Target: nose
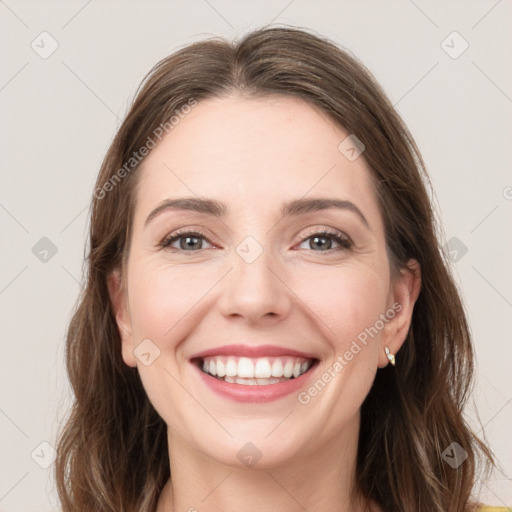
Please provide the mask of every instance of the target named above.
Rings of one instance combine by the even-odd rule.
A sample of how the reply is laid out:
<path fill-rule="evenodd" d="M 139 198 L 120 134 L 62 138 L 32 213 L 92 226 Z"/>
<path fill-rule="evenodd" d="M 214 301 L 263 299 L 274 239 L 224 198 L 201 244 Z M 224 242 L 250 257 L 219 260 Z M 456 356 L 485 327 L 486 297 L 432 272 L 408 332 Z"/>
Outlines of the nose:
<path fill-rule="evenodd" d="M 233 268 L 222 282 L 223 286 L 217 305 L 222 314 L 227 317 L 240 317 L 252 324 L 264 322 L 276 322 L 288 317 L 291 305 L 291 292 L 277 268 L 268 251 L 264 251 L 255 261 L 247 262 L 235 252 L 232 259 Z"/>

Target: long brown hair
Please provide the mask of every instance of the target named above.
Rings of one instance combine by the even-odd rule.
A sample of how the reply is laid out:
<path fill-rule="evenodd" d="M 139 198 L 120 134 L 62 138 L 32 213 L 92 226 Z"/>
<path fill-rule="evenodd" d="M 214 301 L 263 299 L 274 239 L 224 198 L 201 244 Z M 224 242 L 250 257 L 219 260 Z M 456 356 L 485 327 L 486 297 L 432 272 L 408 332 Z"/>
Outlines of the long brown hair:
<path fill-rule="evenodd" d="M 144 390 L 136 368 L 126 366 L 121 356 L 120 338 L 108 293 L 107 277 L 114 269 L 123 267 L 129 249 L 138 163 L 133 156 L 164 128 L 170 133 L 169 120 L 192 101 L 237 94 L 247 98 L 278 94 L 297 97 L 321 110 L 348 132 L 357 136 L 365 145 L 364 157 L 370 166 L 385 227 L 391 269 L 395 274 L 412 257 L 421 264 L 422 288 L 414 309 L 411 327 L 395 368 L 389 366 L 378 371 L 373 385 L 362 406 L 356 481 L 363 495 L 379 504 L 384 511 L 459 512 L 470 510 L 470 495 L 476 480 L 477 456 L 492 463 L 490 451 L 473 434 L 461 414 L 472 383 L 473 355 L 470 334 L 460 296 L 440 246 L 437 220 L 429 198 L 430 184 L 421 157 L 412 136 L 368 70 L 336 45 L 305 30 L 287 27 L 262 27 L 235 43 L 218 38 L 192 43 L 159 62 L 144 79 L 133 103 L 107 153 L 98 177 L 92 203 L 86 282 L 67 333 L 67 368 L 75 398 L 72 410 L 58 441 L 56 476 L 63 512 L 154 512 L 160 491 L 170 476 L 165 424 L 152 406 Z M 456 470 L 446 463 L 441 453 L 455 441 L 467 452 L 467 458 Z"/>

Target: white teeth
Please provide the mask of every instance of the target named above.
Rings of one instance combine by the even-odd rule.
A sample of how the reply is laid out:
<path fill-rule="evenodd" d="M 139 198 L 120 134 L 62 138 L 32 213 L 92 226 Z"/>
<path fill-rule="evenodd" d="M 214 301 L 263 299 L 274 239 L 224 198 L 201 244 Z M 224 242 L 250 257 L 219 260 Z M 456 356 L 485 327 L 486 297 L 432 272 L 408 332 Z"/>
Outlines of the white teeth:
<path fill-rule="evenodd" d="M 292 375 L 294 366 L 293 361 L 289 360 L 288 360 L 284 366 L 283 372 L 283 376 L 286 377 L 291 377 Z"/>
<path fill-rule="evenodd" d="M 226 376 L 233 377 L 237 375 L 238 369 L 238 364 L 236 360 L 232 357 L 228 357 L 226 365 Z"/>
<path fill-rule="evenodd" d="M 216 367 L 217 375 L 220 377 L 224 377 L 226 374 L 225 366 L 223 361 L 219 359 L 218 359 L 216 363 Z"/>
<path fill-rule="evenodd" d="M 285 380 L 284 378 L 274 378 L 272 377 L 268 379 L 256 379 L 259 386 L 260 385 L 264 385 L 273 384 L 281 382 Z"/>
<path fill-rule="evenodd" d="M 276 359 L 273 363 L 272 365 L 271 374 L 272 377 L 282 377 L 283 375 L 283 364 L 281 360 L 280 359 Z"/>
<path fill-rule="evenodd" d="M 255 374 L 254 369 L 254 365 L 251 359 L 243 357 L 240 357 L 238 364 L 238 377 L 247 378 L 254 378 Z"/>
<path fill-rule="evenodd" d="M 236 379 L 235 377 L 235 382 L 239 384 L 252 385 L 256 385 L 257 383 L 255 379 L 246 379 L 237 377 Z"/>
<path fill-rule="evenodd" d="M 202 369 L 206 373 L 231 383 L 236 383 L 248 385 L 268 385 L 298 377 L 306 372 L 311 367 L 312 361 L 299 357 L 284 356 L 280 357 L 272 357 L 254 358 L 230 356 L 212 356 L 203 358 Z"/>
<path fill-rule="evenodd" d="M 266 379 L 270 377 L 271 377 L 272 369 L 268 359 L 266 358 L 262 358 L 264 359 L 258 359 L 255 368 L 255 377 L 258 378 L 262 378 Z"/>

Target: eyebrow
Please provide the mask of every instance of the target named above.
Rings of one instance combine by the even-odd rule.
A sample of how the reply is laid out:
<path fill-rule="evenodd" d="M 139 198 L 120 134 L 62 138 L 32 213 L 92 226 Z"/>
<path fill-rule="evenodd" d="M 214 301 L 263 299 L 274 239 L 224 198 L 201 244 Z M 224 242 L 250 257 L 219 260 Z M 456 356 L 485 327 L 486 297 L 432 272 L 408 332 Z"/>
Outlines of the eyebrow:
<path fill-rule="evenodd" d="M 308 213 L 330 209 L 348 210 L 355 213 L 370 230 L 369 224 L 366 218 L 359 208 L 351 201 L 332 198 L 302 198 L 293 200 L 283 204 L 281 208 L 281 213 L 283 217 L 297 216 Z M 183 210 L 197 212 L 219 217 L 224 217 L 227 212 L 227 206 L 223 203 L 216 200 L 190 197 L 183 198 L 167 199 L 161 203 L 150 213 L 145 222 L 145 226 L 149 223 L 162 212 L 170 210 Z"/>

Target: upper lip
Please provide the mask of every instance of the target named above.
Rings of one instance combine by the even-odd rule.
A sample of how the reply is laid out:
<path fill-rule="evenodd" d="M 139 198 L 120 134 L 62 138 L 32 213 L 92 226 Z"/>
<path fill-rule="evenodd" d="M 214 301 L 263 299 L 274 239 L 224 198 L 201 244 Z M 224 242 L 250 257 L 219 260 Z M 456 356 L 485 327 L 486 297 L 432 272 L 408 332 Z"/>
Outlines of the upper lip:
<path fill-rule="evenodd" d="M 300 357 L 308 359 L 317 359 L 314 354 L 274 345 L 252 345 L 232 344 L 213 348 L 196 353 L 189 357 L 190 359 L 201 358 L 218 355 L 233 356 L 256 358 L 266 357 L 291 356 Z"/>

